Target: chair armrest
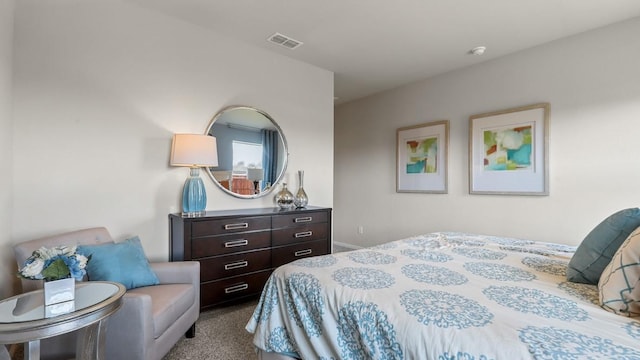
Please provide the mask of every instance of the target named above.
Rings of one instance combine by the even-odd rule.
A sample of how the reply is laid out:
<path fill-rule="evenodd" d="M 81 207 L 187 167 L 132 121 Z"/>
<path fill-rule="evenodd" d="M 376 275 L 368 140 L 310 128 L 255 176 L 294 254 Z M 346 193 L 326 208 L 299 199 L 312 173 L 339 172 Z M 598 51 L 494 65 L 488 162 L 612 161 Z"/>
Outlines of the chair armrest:
<path fill-rule="evenodd" d="M 161 284 L 180 283 L 190 283 L 199 288 L 200 280 L 200 263 L 197 261 L 179 261 L 177 262 L 153 262 L 149 264 L 158 278 Z"/>

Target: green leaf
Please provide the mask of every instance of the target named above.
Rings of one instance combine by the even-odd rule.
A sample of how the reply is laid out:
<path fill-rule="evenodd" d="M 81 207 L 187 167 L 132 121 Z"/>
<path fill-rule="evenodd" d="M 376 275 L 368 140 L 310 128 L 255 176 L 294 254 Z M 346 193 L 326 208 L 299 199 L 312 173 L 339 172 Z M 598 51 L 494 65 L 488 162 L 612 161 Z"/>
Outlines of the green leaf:
<path fill-rule="evenodd" d="M 58 259 L 53 262 L 45 269 L 41 272 L 45 280 L 56 280 L 66 278 L 70 276 L 70 271 L 68 267 L 62 259 Z"/>

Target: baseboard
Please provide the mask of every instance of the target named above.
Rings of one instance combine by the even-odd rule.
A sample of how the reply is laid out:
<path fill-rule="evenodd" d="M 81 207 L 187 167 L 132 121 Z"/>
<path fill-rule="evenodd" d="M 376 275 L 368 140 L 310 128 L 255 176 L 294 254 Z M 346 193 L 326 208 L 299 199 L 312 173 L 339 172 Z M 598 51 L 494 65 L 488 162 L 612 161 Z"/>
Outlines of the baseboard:
<path fill-rule="evenodd" d="M 352 250 L 362 249 L 363 247 L 350 244 L 347 243 L 337 242 L 334 241 L 333 244 L 340 247 L 345 248 Z"/>

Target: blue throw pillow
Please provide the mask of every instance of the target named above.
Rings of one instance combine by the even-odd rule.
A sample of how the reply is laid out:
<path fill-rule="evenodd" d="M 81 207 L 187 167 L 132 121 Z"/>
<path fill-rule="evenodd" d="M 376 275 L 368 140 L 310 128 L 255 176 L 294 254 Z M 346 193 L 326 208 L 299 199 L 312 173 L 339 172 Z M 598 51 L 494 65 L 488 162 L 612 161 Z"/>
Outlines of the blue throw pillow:
<path fill-rule="evenodd" d="M 610 262 L 612 258 L 620 246 L 633 231 L 640 226 L 640 208 L 630 208 L 616 212 L 597 225 L 585 238 L 579 246 L 568 264 L 567 273 L 567 280 L 574 282 L 592 284 L 597 285 L 603 271 Z"/>
<path fill-rule="evenodd" d="M 139 238 L 137 236 L 118 243 L 113 243 L 98 245 L 78 245 L 77 252 L 91 258 L 86 267 L 87 275 L 90 281 L 111 281 L 121 283 L 128 289 L 159 284 L 159 281 L 156 275 L 151 269 L 148 261 L 145 255 Z"/>

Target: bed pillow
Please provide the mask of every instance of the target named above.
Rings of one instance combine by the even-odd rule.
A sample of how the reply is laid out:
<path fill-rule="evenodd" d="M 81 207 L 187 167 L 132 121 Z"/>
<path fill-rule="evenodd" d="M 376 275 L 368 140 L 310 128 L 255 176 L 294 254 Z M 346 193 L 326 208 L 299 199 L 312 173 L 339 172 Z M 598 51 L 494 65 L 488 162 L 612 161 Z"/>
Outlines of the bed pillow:
<path fill-rule="evenodd" d="M 633 317 L 640 316 L 640 227 L 638 227 L 623 243 L 614 255 L 613 259 L 604 270 L 602 274 L 598 285 L 600 305 L 605 309 L 620 315 Z"/>
<path fill-rule="evenodd" d="M 137 236 L 118 243 L 112 243 L 100 245 L 79 245 L 77 249 L 78 253 L 87 256 L 92 256 L 86 267 L 87 275 L 90 281 L 112 281 L 122 283 L 127 289 L 160 284 L 156 275 L 151 269 L 141 244 L 140 240 Z"/>
<path fill-rule="evenodd" d="M 579 246 L 568 264 L 567 273 L 567 281 L 597 285 L 603 270 L 610 262 L 616 251 L 629 235 L 633 231 L 640 226 L 640 208 L 630 208 L 616 212 L 597 225 L 585 238 Z"/>

